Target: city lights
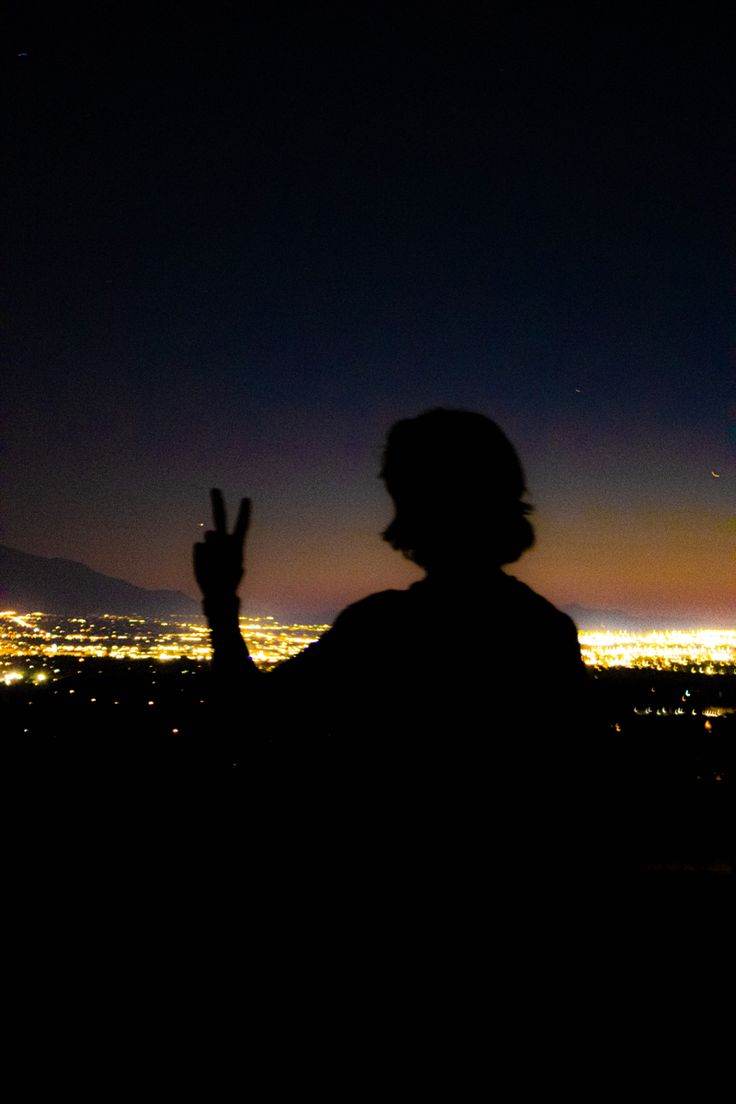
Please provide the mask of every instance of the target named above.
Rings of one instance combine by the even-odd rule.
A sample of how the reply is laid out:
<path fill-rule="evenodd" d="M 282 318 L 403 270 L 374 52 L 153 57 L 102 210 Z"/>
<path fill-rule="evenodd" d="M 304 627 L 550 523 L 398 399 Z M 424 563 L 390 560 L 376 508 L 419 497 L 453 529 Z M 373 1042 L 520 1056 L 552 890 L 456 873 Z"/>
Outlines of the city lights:
<path fill-rule="evenodd" d="M 578 634 L 584 661 L 589 667 L 634 669 L 649 668 L 715 675 L 719 674 L 736 673 L 736 630 L 695 629 L 691 630 L 635 632 L 615 631 L 583 631 Z"/>
<path fill-rule="evenodd" d="M 186 659 L 205 663 L 211 656 L 209 633 L 205 621 L 161 620 L 105 615 L 96 618 L 62 617 L 38 612 L 22 614 L 6 610 L 0 614 L 0 676 L 7 685 L 28 676 L 19 669 L 18 659 L 52 661 L 63 656 L 85 659 L 145 659 L 163 662 Z M 736 673 L 736 630 L 702 629 L 638 632 L 612 631 L 580 631 L 579 638 L 584 662 L 593 669 L 657 669 L 714 675 Z M 273 617 L 242 617 L 239 624 L 252 658 L 259 668 L 267 670 L 298 653 L 328 630 L 329 625 L 280 624 Z M 35 671 L 34 681 L 43 681 L 58 671 Z"/>
<path fill-rule="evenodd" d="M 93 618 L 55 616 L 39 612 L 19 614 L 14 611 L 5 611 L 0 614 L 0 663 L 4 667 L 12 662 L 14 667 L 0 675 L 7 684 L 25 677 L 17 668 L 17 659 L 54 660 L 63 656 L 91 659 L 152 660 L 162 662 L 185 659 L 201 662 L 211 658 L 209 631 L 204 621 L 198 623 L 105 615 Z M 328 625 L 283 625 L 270 618 L 242 617 L 239 624 L 254 662 L 262 669 L 267 670 L 301 651 L 328 629 Z M 41 671 L 35 675 L 35 681 L 44 681 L 49 675 Z"/>

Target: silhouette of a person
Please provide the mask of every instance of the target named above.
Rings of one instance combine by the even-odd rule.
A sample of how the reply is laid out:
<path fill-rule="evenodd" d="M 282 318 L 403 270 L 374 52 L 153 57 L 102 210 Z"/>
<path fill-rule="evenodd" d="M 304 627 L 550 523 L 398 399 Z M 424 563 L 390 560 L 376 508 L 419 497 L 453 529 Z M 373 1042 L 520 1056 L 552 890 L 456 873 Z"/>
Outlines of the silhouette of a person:
<path fill-rule="evenodd" d="M 521 817 L 525 808 L 561 804 L 580 783 L 587 721 L 586 678 L 573 621 L 537 593 L 502 570 L 534 543 L 522 467 L 513 446 L 498 426 L 480 413 L 436 408 L 393 425 L 388 435 L 380 474 L 395 505 L 395 516 L 382 537 L 425 570 L 426 576 L 406 589 L 377 592 L 346 608 L 320 640 L 267 674 L 256 671 L 239 630 L 237 588 L 243 574 L 243 546 L 250 519 L 250 501 L 243 498 L 234 531 L 228 534 L 222 492 L 212 491 L 214 528 L 194 550 L 196 577 L 202 590 L 214 651 L 213 666 L 222 697 L 234 703 L 237 693 L 259 725 L 280 733 L 290 748 L 309 748 L 311 763 L 317 746 L 329 745 L 329 770 L 373 779 L 384 794 L 394 779 L 402 793 L 441 786 L 445 797 L 478 788 L 508 810 L 516 802 Z"/>
<path fill-rule="evenodd" d="M 534 543 L 522 467 L 514 448 L 497 424 L 477 412 L 435 409 L 395 424 L 388 434 L 380 473 L 396 509 L 383 538 L 425 570 L 425 576 L 406 589 L 377 592 L 346 608 L 318 641 L 267 674 L 256 670 L 239 630 L 237 590 L 243 574 L 243 549 L 250 518 L 250 500 L 242 499 L 234 531 L 228 533 L 222 493 L 212 490 L 214 528 L 193 551 L 213 644 L 214 740 L 233 740 L 240 784 L 232 840 L 247 838 L 250 899 L 269 910 L 280 946 L 292 943 L 296 930 L 351 962 L 372 947 L 377 959 L 404 969 L 409 948 L 422 972 L 441 950 L 454 975 L 474 977 L 490 955 L 521 940 L 526 955 L 557 962 L 561 947 L 575 944 L 577 908 L 590 909 L 599 889 L 606 900 L 608 871 L 619 862 L 613 825 L 621 797 L 610 788 L 604 741 L 594 720 L 574 622 L 541 596 L 503 570 Z"/>

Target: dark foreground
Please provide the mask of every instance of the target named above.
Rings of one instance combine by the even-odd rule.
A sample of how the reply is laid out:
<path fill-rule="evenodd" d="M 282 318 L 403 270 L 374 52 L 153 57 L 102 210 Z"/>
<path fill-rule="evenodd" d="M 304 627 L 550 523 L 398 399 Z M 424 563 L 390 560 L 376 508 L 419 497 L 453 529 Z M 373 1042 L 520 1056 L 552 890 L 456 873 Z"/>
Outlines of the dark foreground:
<path fill-rule="evenodd" d="M 59 660 L 57 673 L 36 684 L 28 680 L 2 689 L 5 804 L 17 842 L 48 839 L 75 823 L 86 844 L 111 832 L 118 843 L 152 836 L 170 840 L 170 851 L 195 828 L 194 838 L 204 839 L 220 816 L 228 816 L 227 840 L 215 843 L 221 853 L 245 838 L 265 853 L 277 839 L 313 838 L 311 846 L 330 850 L 332 839 L 357 829 L 367 855 L 371 838 L 385 842 L 398 809 L 411 806 L 412 778 L 385 786 L 391 764 L 372 775 L 389 795 L 368 794 L 352 762 L 343 769 L 323 747 L 313 749 L 302 739 L 278 749 L 267 719 L 240 740 L 240 719 L 212 718 L 207 667 L 188 662 L 164 664 Z M 598 850 L 588 822 L 547 842 L 547 823 L 555 818 L 555 797 L 547 795 L 541 818 L 529 807 L 521 818 L 510 812 L 509 850 L 520 879 L 544 875 L 613 877 L 644 886 L 722 887 L 734 882 L 733 806 L 736 690 L 730 677 L 635 671 L 598 673 L 594 680 L 600 747 L 591 748 L 589 770 L 582 764 L 579 784 L 588 791 L 584 808 L 594 810 L 600 793 L 605 842 Z M 467 827 L 477 861 L 488 862 L 487 878 L 506 869 L 503 817 L 495 817 L 485 861 L 475 839 L 486 830 L 477 816 Z M 438 790 L 432 801 L 413 802 L 412 820 L 434 818 L 445 797 Z M 490 805 L 500 792 L 473 779 L 473 801 Z M 524 805 L 524 781 L 511 779 L 510 788 Z M 412 823 L 413 847 L 421 849 L 421 825 Z M 455 779 L 455 823 L 461 804 Z M 556 739 L 552 719 L 544 740 Z M 359 820 L 376 821 L 374 830 L 358 825 Z M 506 788 L 504 809 L 513 810 Z"/>
<path fill-rule="evenodd" d="M 564 794 L 534 790 L 525 777 L 488 777 L 454 769 L 450 758 L 398 763 L 387 748 L 365 758 L 297 736 L 281 746 L 264 721 L 231 757 L 242 722 L 213 719 L 206 671 L 189 664 L 153 667 L 143 663 L 129 671 L 102 663 L 32 689 L 15 686 L 2 695 L 5 721 L 3 773 L 5 944 L 11 974 L 19 976 L 16 1018 L 25 1025 L 49 1015 L 55 1038 L 70 1030 L 79 1049 L 80 1023 L 69 1002 L 85 995 L 84 1054 L 112 1042 L 125 1053 L 105 1071 L 106 1085 L 146 1036 L 155 1050 L 172 1024 L 177 1043 L 172 1064 L 187 1072 L 209 1030 L 216 1042 L 207 1077 L 224 1057 L 236 1060 L 249 1084 L 258 1060 L 269 1054 L 268 1075 L 294 1067 L 302 1081 L 313 1062 L 320 1073 L 348 1065 L 347 1095 L 380 1053 L 405 1052 L 411 1038 L 422 1040 L 415 1066 L 430 1071 L 453 1038 L 460 1041 L 446 1095 L 454 1097 L 466 1054 L 519 1049 L 518 1070 L 530 1063 L 528 1038 L 564 1039 L 551 1049 L 575 1065 L 580 1039 L 596 1040 L 612 1007 L 627 1029 L 638 1014 L 648 1039 L 654 1008 L 683 1008 L 677 1016 L 701 1015 L 702 997 L 684 1006 L 683 985 L 708 978 L 723 995 L 721 972 L 732 946 L 734 713 L 712 718 L 632 712 L 644 692 L 663 701 L 684 696 L 675 679 L 632 676 L 597 680 L 605 725 L 577 774 L 578 786 Z M 704 703 L 727 686 L 715 680 L 692 685 Z M 622 1047 L 614 1024 L 615 1062 Z"/>

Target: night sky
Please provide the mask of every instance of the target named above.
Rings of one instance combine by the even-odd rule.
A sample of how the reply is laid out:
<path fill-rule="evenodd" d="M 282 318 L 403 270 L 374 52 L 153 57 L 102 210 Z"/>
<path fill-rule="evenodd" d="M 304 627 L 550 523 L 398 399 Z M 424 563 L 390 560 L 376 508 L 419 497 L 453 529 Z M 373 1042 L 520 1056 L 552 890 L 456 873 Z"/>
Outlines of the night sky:
<path fill-rule="evenodd" d="M 68 557 L 143 586 L 195 590 L 190 547 L 209 523 L 208 489 L 219 485 L 234 509 L 241 494 L 255 501 L 243 609 L 328 621 L 347 603 L 379 588 L 407 585 L 419 572 L 379 539 L 392 508 L 377 474 L 385 431 L 394 420 L 439 405 L 477 409 L 496 419 L 514 441 L 525 465 L 538 545 L 510 570 L 554 601 L 702 624 L 734 625 L 736 426 L 734 319 L 736 200 L 736 42 L 728 9 L 722 5 L 321 3 L 108 4 L 87 10 L 27 2 L 6 13 L 2 28 L 2 383 L 0 391 L 0 542 L 39 555 Z"/>

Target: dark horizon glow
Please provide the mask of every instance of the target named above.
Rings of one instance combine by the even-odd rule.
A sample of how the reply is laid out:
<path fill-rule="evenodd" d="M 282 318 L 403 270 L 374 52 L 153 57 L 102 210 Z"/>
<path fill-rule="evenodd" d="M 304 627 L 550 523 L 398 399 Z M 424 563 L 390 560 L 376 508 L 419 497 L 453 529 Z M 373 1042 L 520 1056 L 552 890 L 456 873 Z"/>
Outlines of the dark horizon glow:
<path fill-rule="evenodd" d="M 35 554 L 66 557 L 142 586 L 195 592 L 190 547 L 208 524 L 208 488 L 220 485 L 233 512 L 244 493 L 255 502 L 243 607 L 289 619 L 325 621 L 369 591 L 409 584 L 419 572 L 379 540 L 392 509 L 377 475 L 385 432 L 396 419 L 439 405 L 479 410 L 498 421 L 521 453 L 538 543 L 511 571 L 555 602 L 718 626 L 734 623 L 736 390 L 734 383 L 734 85 L 726 27 L 673 15 L 608 13 L 577 4 L 546 10 L 522 2 L 511 12 L 452 16 L 445 6 L 424 5 L 421 18 L 387 4 L 357 4 L 337 15 L 288 4 L 240 17 L 228 10 L 188 24 L 166 3 L 144 21 L 123 12 L 78 22 L 63 13 L 7 17 L 4 206 L 9 213 L 2 317 L 6 349 L 0 409 L 0 542 Z"/>

